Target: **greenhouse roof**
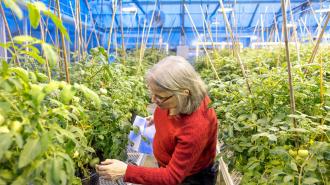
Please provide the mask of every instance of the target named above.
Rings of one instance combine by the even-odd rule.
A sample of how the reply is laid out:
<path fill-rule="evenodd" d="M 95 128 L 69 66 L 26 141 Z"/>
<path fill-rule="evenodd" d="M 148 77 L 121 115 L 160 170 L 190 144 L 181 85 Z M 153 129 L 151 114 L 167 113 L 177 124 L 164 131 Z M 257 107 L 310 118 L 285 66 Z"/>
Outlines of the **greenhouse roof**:
<path fill-rule="evenodd" d="M 191 46 L 197 41 L 227 41 L 229 32 L 224 19 L 223 11 L 225 12 L 228 21 L 235 35 L 241 39 L 245 46 L 252 40 L 271 40 L 272 35 L 281 34 L 283 16 L 282 13 L 280 0 L 224 0 L 222 10 L 219 0 L 208 0 L 204 1 L 190 0 L 160 0 L 156 1 L 146 0 L 124 0 L 120 1 L 102 0 L 61 0 L 60 4 L 63 20 L 70 33 L 70 37 L 74 37 L 77 28 L 74 17 L 77 17 L 77 8 L 76 3 L 80 8 L 80 16 L 82 24 L 82 29 L 86 29 L 86 35 L 92 35 L 93 30 L 98 34 L 100 45 L 107 47 L 109 32 L 112 24 L 113 31 L 111 36 L 112 40 L 119 42 L 119 44 L 124 37 L 127 48 L 135 46 L 137 42 L 142 42 L 142 37 L 146 38 L 147 45 L 153 43 L 168 43 L 170 48 L 174 48 L 178 45 L 187 45 Z M 300 39 L 306 38 L 308 34 L 315 38 L 324 24 L 326 17 L 326 13 L 330 8 L 330 0 L 325 0 L 321 2 L 318 0 L 291 0 L 287 5 L 287 17 L 288 27 L 295 27 L 290 31 L 296 30 Z M 11 16 L 9 18 L 11 29 L 14 34 L 23 29 L 23 23 L 16 20 Z M 55 5 L 54 0 L 42 0 L 49 9 L 54 9 Z M 326 30 L 325 38 L 329 35 L 329 24 Z M 13 15 L 7 8 L 5 15 Z M 92 41 L 95 45 L 97 38 L 92 36 Z M 48 30 L 52 30 L 51 23 Z M 39 32 L 36 30 L 30 32 Z"/>

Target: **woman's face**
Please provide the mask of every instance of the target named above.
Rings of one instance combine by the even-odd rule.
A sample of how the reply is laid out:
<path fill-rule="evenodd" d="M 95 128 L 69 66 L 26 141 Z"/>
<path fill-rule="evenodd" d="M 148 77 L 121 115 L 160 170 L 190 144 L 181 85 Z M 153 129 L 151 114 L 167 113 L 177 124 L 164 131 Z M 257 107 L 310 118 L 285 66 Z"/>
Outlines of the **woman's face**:
<path fill-rule="evenodd" d="M 174 95 L 174 93 L 162 90 L 162 89 L 157 86 L 153 84 L 150 84 L 149 89 L 149 90 L 151 94 L 151 98 L 152 102 L 157 104 L 160 108 L 165 109 L 173 109 L 177 107 L 177 101 Z"/>

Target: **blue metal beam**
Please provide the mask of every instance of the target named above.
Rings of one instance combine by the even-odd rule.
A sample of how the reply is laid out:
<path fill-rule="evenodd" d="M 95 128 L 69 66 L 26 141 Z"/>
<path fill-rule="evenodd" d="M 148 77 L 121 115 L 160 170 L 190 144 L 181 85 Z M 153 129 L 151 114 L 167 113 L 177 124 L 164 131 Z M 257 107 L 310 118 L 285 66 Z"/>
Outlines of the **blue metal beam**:
<path fill-rule="evenodd" d="M 304 8 L 304 10 L 308 7 L 310 7 L 310 3 L 313 1 L 307 0 L 306 1 L 297 6 L 293 8 L 292 9 L 293 14 L 294 14 L 299 10 L 301 11 L 300 14 L 303 14 L 301 13 Z M 281 6 L 278 11 L 279 12 L 276 12 L 275 16 L 276 22 L 278 18 L 282 16 Z M 275 20 L 273 20 L 271 25 L 273 29 L 274 25 L 275 27 L 274 23 L 275 25 Z M 288 15 L 290 12 L 290 10 L 287 10 Z M 278 22 L 277 23 L 278 25 Z"/>
<path fill-rule="evenodd" d="M 272 22 L 271 26 L 271 30 L 274 26 L 275 28 L 275 19 L 278 25 L 278 21 L 277 20 L 280 15 L 281 17 L 281 6 L 279 9 L 275 14 L 275 18 Z"/>
<path fill-rule="evenodd" d="M 176 27 L 172 27 L 174 28 L 168 27 L 163 28 L 163 33 L 166 33 L 172 30 L 172 33 L 175 33 L 180 34 L 182 27 L 180 26 Z M 251 28 L 245 27 L 239 27 L 236 29 L 240 30 L 240 33 L 251 33 Z M 123 31 L 127 31 L 128 30 L 132 33 L 134 33 L 138 31 L 138 28 L 132 28 L 127 27 L 123 29 L 125 30 Z M 224 27 L 219 27 L 221 28 L 217 28 L 218 33 L 226 33 L 226 28 Z M 185 34 L 191 33 L 195 31 L 189 27 L 185 27 Z M 199 31 L 197 32 L 203 32 L 203 30 L 204 28 L 200 26 L 200 27 L 195 28 Z M 311 30 L 313 30 L 317 28 L 317 26 L 311 26 Z M 212 27 L 211 30 L 213 32 L 215 32 L 216 28 Z M 158 33 L 161 29 L 162 28 L 157 28 L 156 30 Z M 142 27 L 139 28 L 141 30 L 144 28 Z M 330 28 L 327 28 L 328 31 Z M 101 27 L 100 29 L 102 29 Z"/>
<path fill-rule="evenodd" d="M 220 3 L 218 3 L 216 7 L 212 13 L 210 15 L 210 19 L 214 16 L 220 7 Z"/>
<path fill-rule="evenodd" d="M 279 3 L 282 1 L 280 0 L 249 0 L 251 1 L 245 0 L 236 0 L 236 4 L 248 4 L 267 3 Z M 164 5 L 177 5 L 183 2 L 181 1 L 175 1 L 159 0 L 160 3 Z M 150 5 L 154 4 L 154 1 L 145 0 L 143 1 L 139 1 L 139 4 L 142 5 Z M 219 2 L 219 0 L 205 0 L 207 1 L 202 1 L 204 5 L 205 4 L 218 4 Z M 199 0 L 189 0 L 191 1 L 186 1 L 186 4 L 199 4 L 202 2 Z M 294 3 L 300 3 L 303 1 L 301 0 L 292 0 L 289 2 Z M 224 2 L 225 4 L 229 3 L 230 4 L 235 2 L 235 0 L 229 0 Z M 320 2 L 320 0 L 308 0 L 311 2 Z M 126 1 L 122 3 L 130 3 L 130 1 Z M 136 0 L 131 0 L 134 1 Z"/>
<path fill-rule="evenodd" d="M 249 23 L 248 26 L 249 27 L 251 27 L 251 25 L 253 21 L 257 11 L 260 5 L 259 2 L 256 6 L 256 7 L 253 13 Z"/>
<path fill-rule="evenodd" d="M 309 2 L 304 3 L 301 7 L 301 11 L 299 17 L 300 18 L 306 13 L 309 11 L 306 11 L 309 6 L 310 8 L 311 3 Z"/>
<path fill-rule="evenodd" d="M 234 25 L 231 23 L 232 13 L 229 13 L 228 18 L 228 22 L 232 25 Z M 232 27 L 234 26 L 230 26 Z"/>
<path fill-rule="evenodd" d="M 140 4 L 138 0 L 132 0 L 133 4 L 134 2 L 135 4 L 140 10 L 145 16 L 146 14 L 146 13 Z M 124 3 L 124 2 L 123 1 L 123 3 Z M 159 3 L 159 2 L 158 1 L 158 3 Z"/>

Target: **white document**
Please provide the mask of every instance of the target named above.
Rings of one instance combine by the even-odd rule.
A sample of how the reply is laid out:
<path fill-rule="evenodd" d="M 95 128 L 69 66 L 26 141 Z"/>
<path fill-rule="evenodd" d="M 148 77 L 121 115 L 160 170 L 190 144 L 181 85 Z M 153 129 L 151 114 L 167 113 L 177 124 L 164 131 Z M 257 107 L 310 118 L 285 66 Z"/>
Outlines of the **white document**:
<path fill-rule="evenodd" d="M 155 131 L 155 126 L 153 125 L 147 127 L 147 122 L 146 118 L 138 116 L 137 115 L 132 125 L 139 128 L 139 133 L 135 134 L 134 131 L 131 131 L 129 135 L 129 139 L 134 143 L 133 146 L 131 146 L 129 147 L 135 151 L 138 151 L 142 153 L 145 153 L 152 154 L 152 142 L 154 137 Z M 146 142 L 142 140 L 142 136 L 146 137 L 146 138 L 150 141 Z"/>

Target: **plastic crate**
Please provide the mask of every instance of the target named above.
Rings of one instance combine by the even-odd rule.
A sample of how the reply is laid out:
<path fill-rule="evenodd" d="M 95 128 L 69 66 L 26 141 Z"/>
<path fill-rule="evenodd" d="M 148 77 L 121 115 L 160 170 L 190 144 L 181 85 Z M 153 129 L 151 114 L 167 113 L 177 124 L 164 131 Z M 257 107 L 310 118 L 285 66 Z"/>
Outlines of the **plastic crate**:
<path fill-rule="evenodd" d="M 129 164 L 140 165 L 145 161 L 145 154 L 132 151 L 128 151 L 127 153 L 128 157 L 127 163 Z M 127 183 L 123 182 L 123 179 L 120 179 L 116 181 L 112 181 L 104 180 L 103 178 L 99 178 L 99 185 L 134 185 L 131 183 Z"/>

